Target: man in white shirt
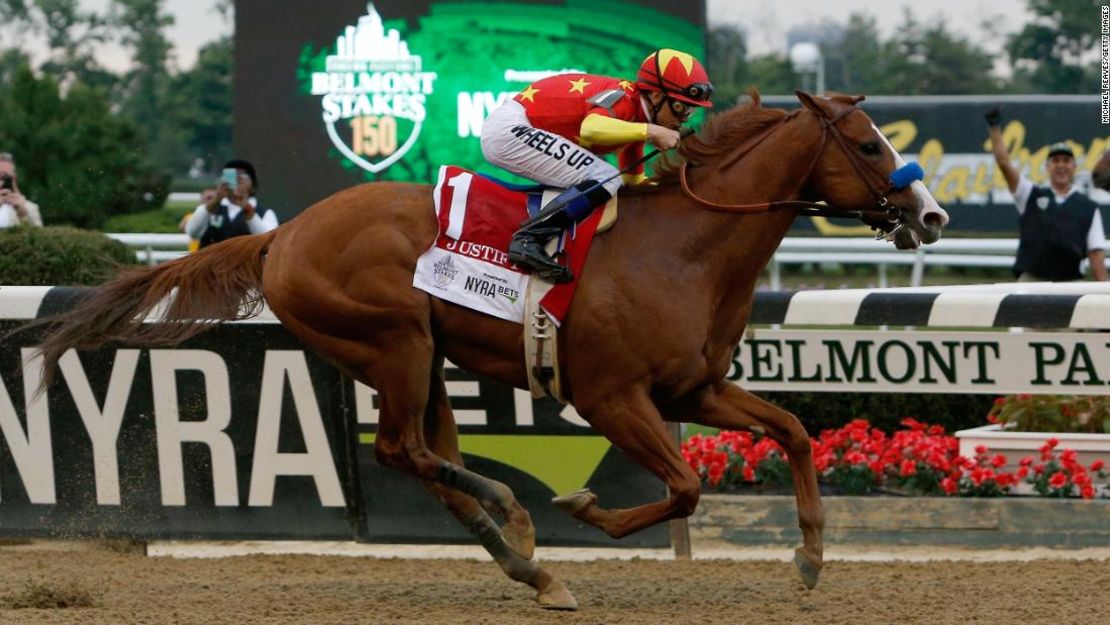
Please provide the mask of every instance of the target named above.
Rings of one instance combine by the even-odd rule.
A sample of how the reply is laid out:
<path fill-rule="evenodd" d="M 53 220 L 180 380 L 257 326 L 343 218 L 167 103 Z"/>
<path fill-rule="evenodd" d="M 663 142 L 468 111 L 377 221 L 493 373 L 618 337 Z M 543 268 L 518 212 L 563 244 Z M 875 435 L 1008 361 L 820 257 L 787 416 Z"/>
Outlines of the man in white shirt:
<path fill-rule="evenodd" d="M 197 207 L 185 228 L 187 234 L 192 238 L 200 241 L 200 248 L 237 236 L 262 233 L 278 228 L 278 218 L 273 210 L 259 208 L 256 193 L 258 185 L 256 172 L 252 164 L 244 160 L 233 160 L 225 165 L 225 169 L 237 169 L 237 183 L 234 189 L 227 182 L 221 181 L 213 198 Z"/>
<path fill-rule="evenodd" d="M 26 199 L 19 190 L 15 163 L 13 156 L 9 153 L 0 153 L 0 229 L 8 228 L 20 225 L 28 225 L 38 227 L 43 225 L 39 208 L 35 203 Z"/>
<path fill-rule="evenodd" d="M 1060 142 L 1050 146 L 1045 164 L 1049 185 L 1035 185 L 1014 166 L 1003 142 L 1000 128 L 1001 115 L 997 108 L 987 113 L 992 151 L 1013 196 L 1019 216 L 1020 238 L 1014 272 L 1019 281 L 1065 281 L 1082 279 L 1079 264 L 1084 258 L 1089 259 L 1092 277 L 1099 281 L 1109 280 L 1104 257 L 1108 244 L 1104 234 L 1101 216 L 1097 204 L 1074 188 L 1076 165 L 1073 149 L 1066 143 Z"/>

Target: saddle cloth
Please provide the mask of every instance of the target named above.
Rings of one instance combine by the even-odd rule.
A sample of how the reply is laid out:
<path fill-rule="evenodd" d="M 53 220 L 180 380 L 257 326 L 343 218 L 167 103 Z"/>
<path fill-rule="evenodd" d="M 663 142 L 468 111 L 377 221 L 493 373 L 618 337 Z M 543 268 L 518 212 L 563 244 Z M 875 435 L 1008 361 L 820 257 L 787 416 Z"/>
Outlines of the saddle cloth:
<path fill-rule="evenodd" d="M 530 276 L 509 262 L 506 251 L 513 233 L 528 216 L 528 204 L 539 205 L 539 195 L 530 200 L 530 194 L 513 190 L 460 167 L 442 166 L 433 195 L 439 230 L 433 245 L 418 259 L 413 285 L 441 299 L 506 320 L 523 324 L 525 316 L 525 294 Z M 598 210 L 563 237 L 563 250 L 576 277 L 581 274 L 594 235 L 606 211 Z M 576 280 L 570 283 L 554 285 L 540 301 L 540 306 L 557 325 L 566 317 L 577 284 Z"/>

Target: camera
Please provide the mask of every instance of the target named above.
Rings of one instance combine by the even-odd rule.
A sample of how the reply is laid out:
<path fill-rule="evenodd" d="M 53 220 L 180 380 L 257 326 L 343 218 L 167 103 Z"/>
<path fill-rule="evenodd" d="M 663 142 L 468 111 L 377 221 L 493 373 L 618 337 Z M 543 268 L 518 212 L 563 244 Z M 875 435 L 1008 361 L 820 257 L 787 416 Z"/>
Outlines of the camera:
<path fill-rule="evenodd" d="M 238 170 L 233 168 L 226 168 L 223 169 L 220 181 L 227 184 L 232 192 L 233 193 L 237 192 L 238 182 Z"/>
<path fill-rule="evenodd" d="M 8 175 L 3 175 L 0 179 L 0 188 L 8 190 L 14 190 L 14 180 L 12 176 Z"/>

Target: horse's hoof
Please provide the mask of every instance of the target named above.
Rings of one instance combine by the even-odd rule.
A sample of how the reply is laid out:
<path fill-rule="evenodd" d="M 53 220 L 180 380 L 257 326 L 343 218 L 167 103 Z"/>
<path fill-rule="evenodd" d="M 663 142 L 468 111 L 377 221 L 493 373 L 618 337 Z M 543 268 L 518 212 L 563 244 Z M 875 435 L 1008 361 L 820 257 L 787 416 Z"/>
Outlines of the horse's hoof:
<path fill-rule="evenodd" d="M 526 560 L 530 560 L 534 557 L 535 541 L 535 529 L 533 525 L 529 524 L 525 527 L 522 525 L 506 524 L 502 529 L 502 539 L 509 548 L 519 556 Z"/>
<path fill-rule="evenodd" d="M 573 611 L 578 609 L 576 600 L 560 581 L 553 579 L 546 587 L 538 593 L 537 598 L 538 603 L 545 609 L 552 610 L 558 610 Z"/>
<path fill-rule="evenodd" d="M 552 503 L 559 508 L 572 516 L 576 516 L 580 511 L 591 505 L 597 504 L 598 497 L 587 488 L 584 488 L 569 495 L 553 498 Z"/>
<path fill-rule="evenodd" d="M 798 547 L 795 551 L 794 561 L 804 585 L 811 590 L 816 586 L 822 565 L 818 560 L 808 554 L 803 547 Z"/>

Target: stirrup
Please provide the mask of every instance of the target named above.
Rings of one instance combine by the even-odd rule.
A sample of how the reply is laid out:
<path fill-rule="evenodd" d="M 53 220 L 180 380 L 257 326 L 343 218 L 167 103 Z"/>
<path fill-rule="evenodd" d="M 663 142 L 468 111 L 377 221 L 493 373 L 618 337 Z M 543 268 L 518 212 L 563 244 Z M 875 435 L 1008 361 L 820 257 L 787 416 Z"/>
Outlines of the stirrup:
<path fill-rule="evenodd" d="M 539 238 L 533 236 L 533 233 L 526 233 L 522 236 L 516 237 L 511 241 L 508 252 L 509 260 L 518 265 L 528 269 L 545 280 L 555 283 L 565 283 L 573 280 L 573 275 L 568 269 L 547 255 Z"/>

